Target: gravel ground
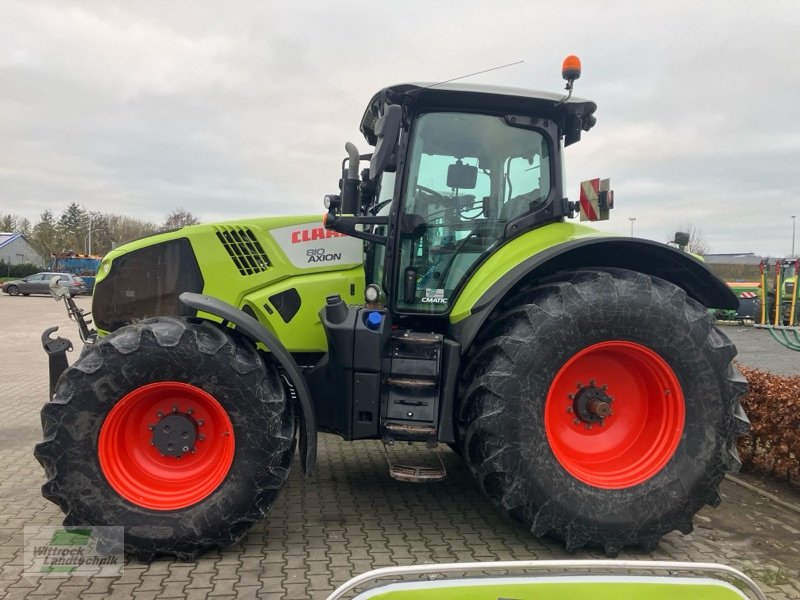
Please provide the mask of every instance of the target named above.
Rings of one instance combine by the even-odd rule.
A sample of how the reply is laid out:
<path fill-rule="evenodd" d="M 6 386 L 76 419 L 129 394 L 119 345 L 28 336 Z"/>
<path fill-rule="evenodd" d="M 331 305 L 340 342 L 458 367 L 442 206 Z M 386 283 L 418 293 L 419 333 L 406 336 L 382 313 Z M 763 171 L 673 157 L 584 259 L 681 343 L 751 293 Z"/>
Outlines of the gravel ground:
<path fill-rule="evenodd" d="M 800 352 L 793 351 L 780 345 L 772 336 L 769 331 L 746 325 L 721 324 L 719 328 L 736 344 L 738 351 L 737 361 L 747 367 L 768 371 L 778 375 L 791 376 L 800 376 Z"/>

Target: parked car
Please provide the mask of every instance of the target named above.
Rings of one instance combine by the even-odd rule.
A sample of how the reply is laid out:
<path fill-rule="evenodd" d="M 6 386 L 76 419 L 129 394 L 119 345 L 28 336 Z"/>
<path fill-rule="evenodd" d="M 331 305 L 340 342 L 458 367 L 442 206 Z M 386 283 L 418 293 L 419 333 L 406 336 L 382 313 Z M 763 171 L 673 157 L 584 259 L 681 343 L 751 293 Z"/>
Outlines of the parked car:
<path fill-rule="evenodd" d="M 49 285 L 51 279 L 55 276 L 59 277 L 59 285 L 67 287 L 72 295 L 77 295 L 90 293 L 88 289 L 81 277 L 69 273 L 47 272 L 40 272 L 18 280 L 14 280 L 3 283 L 2 288 L 2 292 L 15 296 L 21 294 L 25 296 L 32 294 L 50 294 Z"/>

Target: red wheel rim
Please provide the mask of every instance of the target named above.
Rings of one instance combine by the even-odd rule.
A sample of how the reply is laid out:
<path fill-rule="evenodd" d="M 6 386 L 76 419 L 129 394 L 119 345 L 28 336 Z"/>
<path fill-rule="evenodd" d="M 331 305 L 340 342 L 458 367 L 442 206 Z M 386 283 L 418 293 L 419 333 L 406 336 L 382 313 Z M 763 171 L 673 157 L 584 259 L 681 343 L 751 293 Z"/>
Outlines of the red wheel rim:
<path fill-rule="evenodd" d="M 592 345 L 572 356 L 558 372 L 550 388 L 546 401 L 544 419 L 548 442 L 559 463 L 574 477 L 585 483 L 599 488 L 620 489 L 637 485 L 656 475 L 672 457 L 681 439 L 685 417 L 684 397 L 678 380 L 672 369 L 658 354 L 639 344 L 623 341 L 609 341 Z M 589 417 L 595 421 L 582 420 L 585 409 L 578 406 L 577 401 L 594 396 L 607 398 L 606 409 L 612 413 L 601 419 L 594 414 Z"/>
<path fill-rule="evenodd" d="M 200 388 L 180 382 L 157 382 L 140 387 L 126 395 L 112 408 L 102 425 L 98 442 L 98 456 L 101 469 L 112 488 L 125 499 L 141 507 L 157 510 L 175 510 L 193 505 L 210 495 L 225 479 L 233 460 L 235 444 L 232 425 L 226 411 L 215 398 Z M 161 454 L 166 451 L 166 440 L 156 437 L 156 432 L 168 430 L 176 421 L 185 425 L 187 430 L 182 432 L 187 445 L 169 452 L 182 453 L 178 456 Z"/>

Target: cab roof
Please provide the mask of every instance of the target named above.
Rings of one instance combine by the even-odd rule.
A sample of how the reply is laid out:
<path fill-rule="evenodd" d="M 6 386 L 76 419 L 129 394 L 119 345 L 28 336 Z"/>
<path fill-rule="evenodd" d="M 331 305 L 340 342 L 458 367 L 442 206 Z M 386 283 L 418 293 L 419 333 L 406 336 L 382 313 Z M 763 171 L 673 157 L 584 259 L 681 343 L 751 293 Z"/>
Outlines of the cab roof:
<path fill-rule="evenodd" d="M 377 138 L 374 130 L 376 121 L 383 112 L 386 105 L 395 104 L 438 109 L 469 110 L 530 114 L 559 121 L 562 131 L 570 126 L 587 132 L 595 123 L 596 104 L 591 101 L 575 97 L 564 100 L 566 95 L 518 88 L 469 83 L 446 83 L 416 82 L 392 85 L 377 92 L 370 101 L 362 118 L 360 130 L 370 144 L 375 145 Z"/>

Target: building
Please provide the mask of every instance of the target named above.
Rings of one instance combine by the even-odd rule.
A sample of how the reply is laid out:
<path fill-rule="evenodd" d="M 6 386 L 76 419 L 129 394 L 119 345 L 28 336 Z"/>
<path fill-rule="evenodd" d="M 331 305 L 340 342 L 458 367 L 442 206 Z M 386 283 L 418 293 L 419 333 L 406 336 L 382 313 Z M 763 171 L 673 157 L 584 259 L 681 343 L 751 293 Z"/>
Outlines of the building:
<path fill-rule="evenodd" d="M 726 281 L 760 281 L 760 264 L 764 257 L 750 253 L 710 254 L 703 255 L 706 264 L 713 272 Z"/>
<path fill-rule="evenodd" d="M 28 263 L 38 265 L 43 265 L 44 261 L 38 253 L 22 235 L 18 233 L 8 233 L 0 232 L 0 260 L 7 265 L 15 265 Z"/>

